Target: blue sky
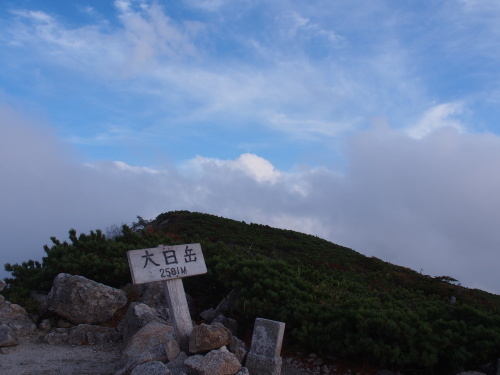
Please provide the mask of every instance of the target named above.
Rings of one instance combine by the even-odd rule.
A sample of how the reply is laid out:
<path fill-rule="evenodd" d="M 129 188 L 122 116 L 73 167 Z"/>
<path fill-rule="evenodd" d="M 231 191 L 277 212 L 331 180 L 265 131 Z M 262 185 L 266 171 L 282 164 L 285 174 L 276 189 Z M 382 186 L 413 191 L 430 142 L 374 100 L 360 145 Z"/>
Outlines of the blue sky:
<path fill-rule="evenodd" d="M 148 219 L 168 210 L 187 209 L 312 233 L 370 255 L 429 274 L 453 276 L 466 286 L 500 292 L 496 268 L 499 259 L 497 225 L 500 220 L 500 49 L 500 2 L 487 0 L 401 1 L 363 0 L 312 1 L 194 0 L 90 0 L 66 1 L 5 0 L 0 7 L 0 171 L 2 177 L 0 252 L 2 263 L 41 257 L 50 236 L 66 238 L 69 228 L 85 231 L 133 221 L 138 214 Z"/>

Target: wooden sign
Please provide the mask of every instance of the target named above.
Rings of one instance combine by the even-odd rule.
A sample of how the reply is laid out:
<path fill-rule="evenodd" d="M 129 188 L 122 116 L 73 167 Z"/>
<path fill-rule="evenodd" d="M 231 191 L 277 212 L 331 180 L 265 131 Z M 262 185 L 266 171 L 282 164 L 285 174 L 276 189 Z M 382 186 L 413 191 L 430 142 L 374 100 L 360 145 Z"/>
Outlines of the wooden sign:
<path fill-rule="evenodd" d="M 181 278 L 207 273 L 205 261 L 202 253 L 200 243 L 183 245 L 169 246 L 160 245 L 158 248 L 153 248 L 127 251 L 127 255 L 133 282 L 135 284 L 140 284 L 158 281 L 163 281 L 164 293 L 165 293 L 170 314 L 181 350 L 187 353 L 189 345 L 189 337 L 193 328 L 186 298 Z"/>
<path fill-rule="evenodd" d="M 131 271 L 133 283 L 137 284 L 174 279 L 203 274 L 207 272 L 205 261 L 202 253 L 200 243 L 193 244 L 170 246 L 160 246 L 156 248 L 133 250 L 127 252 L 128 260 Z"/>

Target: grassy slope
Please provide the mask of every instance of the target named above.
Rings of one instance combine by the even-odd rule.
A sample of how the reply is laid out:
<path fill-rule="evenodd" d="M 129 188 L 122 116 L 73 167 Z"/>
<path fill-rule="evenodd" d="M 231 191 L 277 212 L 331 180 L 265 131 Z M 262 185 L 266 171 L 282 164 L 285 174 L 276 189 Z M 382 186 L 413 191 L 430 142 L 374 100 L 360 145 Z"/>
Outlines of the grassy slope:
<path fill-rule="evenodd" d="M 348 278 L 352 280 L 358 280 L 366 285 L 366 290 L 382 292 L 397 288 L 403 288 L 448 298 L 454 296 L 463 302 L 473 304 L 492 312 L 500 312 L 500 296 L 476 289 L 469 289 L 448 281 L 446 277 L 432 277 L 418 273 L 408 268 L 391 264 L 374 257 L 367 257 L 353 250 L 322 239 L 318 237 L 289 230 L 273 228 L 266 225 L 250 224 L 207 214 L 176 211 L 159 215 L 151 224 L 161 231 L 177 235 L 185 241 L 192 241 L 214 243 L 221 242 L 231 247 L 241 247 L 250 256 L 257 254 L 273 259 L 280 259 L 293 266 L 334 275 L 342 275 L 339 279 Z"/>
<path fill-rule="evenodd" d="M 112 286 L 122 286 L 131 281 L 125 250 L 155 247 L 160 244 L 201 243 L 209 274 L 184 279 L 185 288 L 195 299 L 201 310 L 214 306 L 233 289 L 239 290 L 239 297 L 230 315 L 239 320 L 243 336 L 257 316 L 287 322 L 285 347 L 296 346 L 307 352 L 313 351 L 366 363 L 401 369 L 413 368 L 426 373 L 444 374 L 459 367 L 472 367 L 500 356 L 500 296 L 454 284 L 450 277 L 434 278 L 362 254 L 314 236 L 257 224 L 249 224 L 206 214 L 178 211 L 161 214 L 138 232 L 125 227 L 123 234 L 110 241 L 99 231 L 77 236 L 74 230 L 70 231 L 70 243 L 53 240 L 54 246 L 45 248 L 47 255 L 41 264 L 31 261 L 18 265 L 7 265 L 14 277 L 8 280 L 7 297 L 21 300 L 33 289 L 49 290 L 53 278 L 60 272 L 78 274 Z M 449 303 L 452 296 L 456 298 L 456 304 Z"/>

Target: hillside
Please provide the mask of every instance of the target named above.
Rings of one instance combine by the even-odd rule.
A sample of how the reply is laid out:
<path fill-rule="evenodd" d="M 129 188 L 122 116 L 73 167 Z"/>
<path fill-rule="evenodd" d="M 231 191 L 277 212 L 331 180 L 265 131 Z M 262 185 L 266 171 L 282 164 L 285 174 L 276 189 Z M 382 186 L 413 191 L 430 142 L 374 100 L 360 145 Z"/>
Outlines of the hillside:
<path fill-rule="evenodd" d="M 257 224 L 250 224 L 206 214 L 177 211 L 162 214 L 152 221 L 139 220 L 130 227 L 124 226 L 119 236 L 109 239 L 100 231 L 77 235 L 76 230 L 70 230 L 70 243 L 52 238 L 54 246 L 44 248 L 47 254 L 42 263 L 31 261 L 18 265 L 6 265 L 6 270 L 12 273 L 6 293 L 11 300 L 29 304 L 28 293 L 32 289 L 49 291 L 53 277 L 61 272 L 79 274 L 109 285 L 120 287 L 131 282 L 125 252 L 131 249 L 155 247 L 159 244 L 201 243 L 208 269 L 207 275 L 184 279 L 186 291 L 193 296 L 200 310 L 212 307 L 234 288 L 240 293 L 231 315 L 239 321 L 243 336 L 256 316 L 287 322 L 285 347 L 302 348 L 307 351 L 334 355 L 341 358 L 403 370 L 407 373 L 446 373 L 460 367 L 471 368 L 500 357 L 500 297 L 483 291 L 461 287 L 449 276 L 434 278 L 362 254 L 314 236 Z"/>

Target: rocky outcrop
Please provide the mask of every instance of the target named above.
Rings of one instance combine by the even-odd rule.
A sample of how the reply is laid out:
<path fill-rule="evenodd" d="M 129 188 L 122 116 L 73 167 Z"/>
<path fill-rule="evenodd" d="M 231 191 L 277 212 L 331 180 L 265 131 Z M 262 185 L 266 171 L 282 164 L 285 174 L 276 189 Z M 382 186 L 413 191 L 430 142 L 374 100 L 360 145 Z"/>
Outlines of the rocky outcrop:
<path fill-rule="evenodd" d="M 53 345 L 93 345 L 100 347 L 112 342 L 123 340 L 126 345 L 123 351 L 116 375 L 135 375 L 148 374 L 171 375 L 244 375 L 249 373 L 243 365 L 248 350 L 242 341 L 236 338 L 224 324 L 230 326 L 236 332 L 236 321 L 226 318 L 218 312 L 227 308 L 227 298 L 217 310 L 217 321 L 210 324 L 195 325 L 191 334 L 189 346 L 190 353 L 181 352 L 172 326 L 168 321 L 168 311 L 165 298 L 159 284 L 141 288 L 140 299 L 153 305 L 137 302 L 131 303 L 124 317 L 116 329 L 94 324 L 109 321 L 118 309 L 127 303 L 126 292 L 94 282 L 83 277 L 66 274 L 59 274 L 56 279 L 48 296 L 32 292 L 32 298 L 39 302 L 39 327 L 45 329 L 44 341 Z M 19 306 L 6 301 L 0 295 L 0 346 L 9 346 L 19 344 L 18 333 L 35 330 L 36 326 L 24 309 Z M 54 313 L 57 317 L 56 322 L 57 327 L 51 329 L 51 320 L 54 324 Z"/>
<path fill-rule="evenodd" d="M 88 324 L 105 322 L 111 319 L 116 311 L 126 305 L 127 301 L 127 297 L 124 291 L 107 286 L 85 278 L 81 276 L 77 276 L 66 274 L 59 274 L 54 280 L 53 286 L 48 296 L 48 310 L 76 324 L 84 323 Z"/>

